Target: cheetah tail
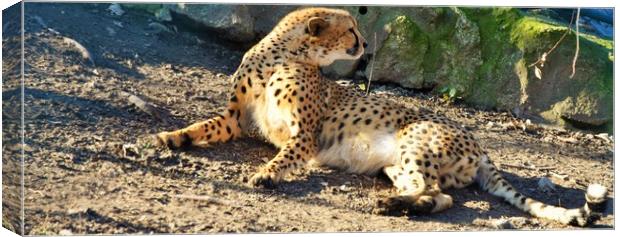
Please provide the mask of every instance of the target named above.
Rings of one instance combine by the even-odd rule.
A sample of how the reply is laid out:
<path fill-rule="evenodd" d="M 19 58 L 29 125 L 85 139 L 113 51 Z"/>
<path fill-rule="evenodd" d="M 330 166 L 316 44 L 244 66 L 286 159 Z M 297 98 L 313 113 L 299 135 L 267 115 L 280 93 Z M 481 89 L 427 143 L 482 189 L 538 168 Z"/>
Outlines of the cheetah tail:
<path fill-rule="evenodd" d="M 501 197 L 508 202 L 522 210 L 529 213 L 534 216 L 557 221 L 566 224 L 581 226 L 587 225 L 596 220 L 595 216 L 592 212 L 601 212 L 605 207 L 607 193 L 607 189 L 603 186 L 598 184 L 593 184 L 588 187 L 587 192 L 585 196 L 586 200 L 586 204 L 581 208 L 569 209 L 545 204 L 541 202 L 525 196 L 516 190 L 501 176 L 496 168 L 486 155 L 483 155 L 477 175 L 476 180 L 482 189 L 496 196 Z"/>

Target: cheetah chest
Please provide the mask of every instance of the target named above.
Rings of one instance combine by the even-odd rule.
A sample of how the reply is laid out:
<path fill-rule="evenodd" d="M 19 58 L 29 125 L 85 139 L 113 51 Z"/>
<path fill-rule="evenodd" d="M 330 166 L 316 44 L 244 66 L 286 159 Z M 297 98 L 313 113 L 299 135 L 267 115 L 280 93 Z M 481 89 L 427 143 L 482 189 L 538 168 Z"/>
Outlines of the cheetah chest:
<path fill-rule="evenodd" d="M 297 133 L 299 131 L 291 131 L 290 127 L 288 126 L 293 119 L 290 112 L 288 112 L 289 108 L 277 105 L 277 98 L 270 96 L 274 93 L 271 88 L 268 88 L 265 93 L 258 98 L 252 106 L 253 114 L 253 119 L 263 136 L 273 144 L 279 147 L 283 147 L 293 133 Z"/>

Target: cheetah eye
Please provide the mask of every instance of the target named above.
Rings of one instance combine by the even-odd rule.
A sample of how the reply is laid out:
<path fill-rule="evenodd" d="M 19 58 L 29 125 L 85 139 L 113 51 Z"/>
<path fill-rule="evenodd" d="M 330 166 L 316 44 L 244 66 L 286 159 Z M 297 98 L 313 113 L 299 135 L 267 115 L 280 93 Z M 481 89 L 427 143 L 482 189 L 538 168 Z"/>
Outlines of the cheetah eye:
<path fill-rule="evenodd" d="M 356 32 L 355 34 L 354 28 L 350 28 L 348 31 L 353 34 L 353 36 L 357 37 Z"/>

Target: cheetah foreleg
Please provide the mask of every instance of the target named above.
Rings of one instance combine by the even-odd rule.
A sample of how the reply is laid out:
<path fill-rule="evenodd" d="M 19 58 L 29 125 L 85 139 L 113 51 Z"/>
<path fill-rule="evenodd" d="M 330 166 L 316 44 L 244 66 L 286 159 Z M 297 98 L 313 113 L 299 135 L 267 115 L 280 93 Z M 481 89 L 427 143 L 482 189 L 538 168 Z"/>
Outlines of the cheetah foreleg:
<path fill-rule="evenodd" d="M 184 147 L 195 146 L 206 147 L 213 143 L 228 141 L 241 135 L 241 129 L 237 118 L 240 111 L 232 109 L 228 109 L 224 115 L 217 116 L 201 122 L 195 123 L 185 128 L 169 132 L 162 132 L 155 135 L 154 140 L 155 145 L 166 146 L 172 149 Z"/>
<path fill-rule="evenodd" d="M 317 151 L 317 147 L 312 136 L 307 135 L 302 133 L 302 134 L 293 137 L 288 140 L 285 146 L 282 147 L 278 154 L 256 173 L 252 177 L 249 181 L 249 184 L 255 187 L 260 186 L 268 188 L 272 188 L 286 176 L 290 172 L 298 168 L 305 166 L 310 159 L 316 155 Z"/>

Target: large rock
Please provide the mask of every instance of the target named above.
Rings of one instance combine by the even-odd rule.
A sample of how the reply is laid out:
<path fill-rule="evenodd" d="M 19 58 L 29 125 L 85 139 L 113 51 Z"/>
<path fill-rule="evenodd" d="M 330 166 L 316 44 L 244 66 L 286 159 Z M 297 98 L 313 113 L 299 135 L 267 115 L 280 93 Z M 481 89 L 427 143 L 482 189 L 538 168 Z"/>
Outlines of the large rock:
<path fill-rule="evenodd" d="M 330 65 L 322 68 L 322 72 L 326 77 L 333 78 L 353 78 L 354 74 L 358 68 L 360 60 L 337 60 Z"/>
<path fill-rule="evenodd" d="M 613 61 L 608 54 L 613 50 L 612 42 L 587 35 L 581 35 L 579 56 L 574 77 L 570 78 L 572 71 L 572 60 L 576 50 L 575 32 L 571 33 L 547 56 L 544 65 L 538 64 L 541 73 L 540 78 L 535 74 L 536 67 L 532 66 L 543 54 L 551 49 L 567 30 L 565 26 L 559 26 L 540 19 L 527 16 L 513 9 L 492 9 L 467 9 L 468 15 L 479 25 L 482 42 L 483 61 L 473 88 L 464 96 L 467 102 L 492 108 L 520 111 L 524 115 L 542 119 L 560 124 L 586 128 L 600 127 L 609 131 L 612 127 L 613 111 Z"/>
<path fill-rule="evenodd" d="M 477 69 L 481 65 L 480 40 L 477 26 L 468 19 L 462 11 L 456 8 L 413 8 L 369 7 L 365 15 L 355 14 L 358 8 L 350 7 L 347 9 L 357 16 L 362 32 L 370 44 L 365 53 L 374 56 L 374 67 L 370 61 L 365 69 L 366 77 L 373 71 L 373 80 L 379 81 L 394 82 L 408 88 L 419 89 L 440 88 L 444 89 L 449 87 L 460 92 L 465 91 L 468 84 L 475 76 Z"/>
<path fill-rule="evenodd" d="M 290 5 L 281 5 L 277 6 L 269 5 L 248 5 L 249 13 L 254 21 L 254 32 L 256 37 L 253 41 L 258 41 L 270 32 L 281 19 L 289 13 L 301 7 L 302 6 Z"/>
<path fill-rule="evenodd" d="M 183 4 L 179 3 L 174 5 L 164 5 L 174 13 L 186 16 L 192 20 L 201 24 L 208 30 L 219 32 L 219 36 L 232 41 L 243 43 L 251 43 L 259 40 L 271 31 L 282 17 L 301 6 L 294 6 L 246 5 L 210 4 Z"/>
<path fill-rule="evenodd" d="M 254 24 L 254 19 L 250 13 L 248 6 L 244 5 L 212 4 L 187 4 L 180 3 L 172 5 L 165 5 L 170 11 L 187 17 L 192 20 L 201 24 L 208 30 L 212 30 L 218 32 L 222 38 L 237 42 L 247 42 L 255 39 Z"/>
<path fill-rule="evenodd" d="M 369 78 L 373 59 L 373 80 L 397 83 L 404 87 L 418 89 L 432 89 L 436 93 L 445 93 L 449 91 L 469 104 L 490 109 L 511 110 L 524 117 L 579 127 L 600 127 L 607 130 L 611 128 L 613 113 L 612 103 L 613 91 L 613 61 L 608 55 L 613 50 L 612 42 L 583 34 L 580 39 L 580 55 L 575 76 L 570 79 L 572 59 L 575 52 L 575 34 L 571 32 L 547 58 L 544 66 L 538 65 L 542 73 L 540 80 L 534 73 L 536 67 L 530 65 L 559 40 L 567 29 L 509 8 L 409 8 L 369 7 L 366 15 L 357 14 L 357 7 L 346 7 L 359 21 L 362 32 L 370 44 L 366 52 L 370 59 L 363 73 Z M 375 43 L 377 51 L 372 55 Z"/>
<path fill-rule="evenodd" d="M 422 88 L 424 85 L 424 70 L 423 66 L 425 54 L 428 48 L 428 36 L 424 34 L 418 26 L 407 16 L 401 15 L 386 25 L 385 29 L 387 33 L 388 37 L 384 40 L 374 56 L 375 63 L 365 69 L 370 77 L 370 70 L 373 69 L 373 80 L 389 81 L 398 83 L 405 87 L 412 88 Z"/>
<path fill-rule="evenodd" d="M 229 4 L 190 4 L 178 3 L 176 4 L 122 4 L 122 7 L 144 11 L 154 15 L 157 20 L 162 21 L 169 21 L 173 20 L 170 13 L 185 19 L 177 19 L 179 24 L 185 24 L 184 20 L 188 19 L 193 22 L 192 26 L 205 31 L 214 31 L 219 33 L 218 36 L 228 40 L 240 43 L 251 43 L 259 40 L 272 30 L 275 25 L 287 14 L 302 6 L 286 5 L 275 6 L 271 5 L 251 5 Z"/>

